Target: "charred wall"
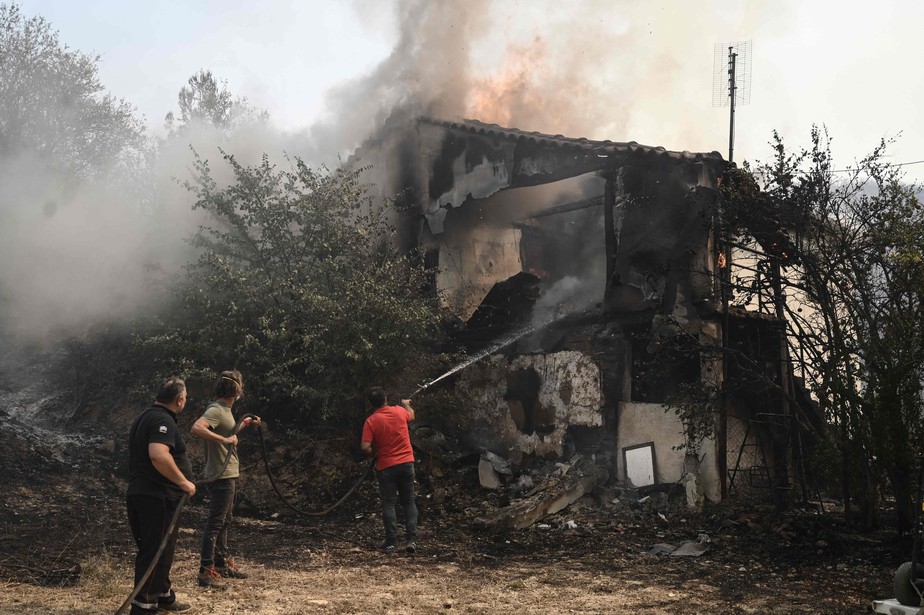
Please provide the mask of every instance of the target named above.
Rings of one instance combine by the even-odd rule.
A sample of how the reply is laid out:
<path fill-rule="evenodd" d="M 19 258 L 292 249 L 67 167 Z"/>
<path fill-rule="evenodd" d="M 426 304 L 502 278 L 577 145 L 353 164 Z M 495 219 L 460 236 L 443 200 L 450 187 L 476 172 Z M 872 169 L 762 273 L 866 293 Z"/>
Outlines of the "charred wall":
<path fill-rule="evenodd" d="M 491 339 L 518 339 L 460 373 L 455 391 L 465 399 L 472 433 L 483 437 L 484 448 L 518 461 L 531 456 L 554 457 L 595 439 L 587 435 L 597 428 L 614 461 L 623 447 L 648 433 L 665 452 L 680 443 L 683 426 L 662 404 L 639 399 L 638 370 L 633 368 L 648 345 L 682 334 L 714 341 L 717 323 L 713 261 L 713 211 L 718 199 L 716 180 L 726 165 L 720 155 L 676 152 L 641 145 L 528 133 L 473 121 L 451 122 L 422 119 L 403 124 L 367 150 L 382 173 L 382 197 L 410 188 L 417 216 L 405 219 L 405 234 L 438 261 L 440 271 L 434 283 L 445 307 L 467 322 L 470 348 L 482 351 Z M 663 377 L 693 379 L 716 366 L 689 365 Z M 675 476 L 676 459 L 666 454 L 672 467 L 661 468 L 661 478 Z M 719 470 L 709 467 L 712 494 Z M 677 383 L 664 381 L 651 386 L 666 390 Z"/>
<path fill-rule="evenodd" d="M 569 429 L 576 427 L 602 427 L 604 423 L 602 412 L 603 403 L 599 368 L 588 354 L 576 351 L 562 351 L 553 353 L 513 355 L 493 355 L 461 373 L 456 385 L 457 393 L 469 401 L 468 411 L 464 418 L 473 438 L 485 448 L 519 463 L 528 457 L 557 458 L 564 455 L 569 445 Z"/>

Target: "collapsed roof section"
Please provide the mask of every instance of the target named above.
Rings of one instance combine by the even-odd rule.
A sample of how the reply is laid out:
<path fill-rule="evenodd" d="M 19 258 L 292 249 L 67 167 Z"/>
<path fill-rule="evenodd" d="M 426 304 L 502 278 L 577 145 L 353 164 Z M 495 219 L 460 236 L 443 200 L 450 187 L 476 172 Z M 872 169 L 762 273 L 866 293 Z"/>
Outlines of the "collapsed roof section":
<path fill-rule="evenodd" d="M 428 198 L 427 217 L 433 231 L 439 233 L 448 208 L 461 206 L 467 199 L 483 199 L 501 190 L 546 184 L 590 173 L 601 172 L 630 160 L 659 159 L 691 163 L 709 160 L 725 165 L 718 151 L 707 154 L 669 151 L 661 147 L 653 147 L 631 142 L 598 141 L 510 129 L 473 120 L 453 122 L 419 118 L 418 131 L 421 136 L 435 137 L 436 142 L 426 139 L 434 147 L 427 157 L 430 162 L 427 194 Z"/>
<path fill-rule="evenodd" d="M 357 154 L 360 164 L 372 164 L 369 179 L 384 198 L 402 194 L 415 214 L 399 223 L 401 240 L 406 248 L 425 248 L 441 266 L 436 285 L 445 306 L 469 321 L 494 286 L 525 272 L 540 279 L 541 296 L 535 307 L 543 318 L 598 306 L 609 312 L 674 311 L 676 306 L 709 303 L 713 294 L 711 211 L 717 179 L 727 164 L 718 153 L 678 152 L 631 142 L 598 141 L 510 129 L 473 120 L 449 121 L 423 118 L 401 121 L 392 118 L 377 138 L 368 142 Z"/>

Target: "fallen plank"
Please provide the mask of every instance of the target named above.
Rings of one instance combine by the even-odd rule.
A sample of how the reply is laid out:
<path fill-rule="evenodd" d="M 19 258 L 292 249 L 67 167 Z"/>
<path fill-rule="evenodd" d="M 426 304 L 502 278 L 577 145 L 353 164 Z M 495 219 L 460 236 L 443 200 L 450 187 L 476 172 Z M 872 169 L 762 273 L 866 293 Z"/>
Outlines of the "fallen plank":
<path fill-rule="evenodd" d="M 487 517 L 478 517 L 474 523 L 484 529 L 499 531 L 525 528 L 547 516 L 559 512 L 608 479 L 608 473 L 606 469 L 597 465 L 592 460 L 584 460 L 565 475 L 553 482 L 548 483 L 541 491 L 525 498 L 515 501 L 495 514 Z"/>

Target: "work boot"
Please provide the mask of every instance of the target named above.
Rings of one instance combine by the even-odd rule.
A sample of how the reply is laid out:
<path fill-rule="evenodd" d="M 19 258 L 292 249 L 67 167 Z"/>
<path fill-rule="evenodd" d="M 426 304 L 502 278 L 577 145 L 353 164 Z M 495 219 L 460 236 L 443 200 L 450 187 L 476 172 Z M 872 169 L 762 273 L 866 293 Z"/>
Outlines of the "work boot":
<path fill-rule="evenodd" d="M 382 552 L 389 555 L 396 553 L 396 545 L 392 543 L 384 543 L 381 548 Z"/>
<path fill-rule="evenodd" d="M 221 577 L 225 578 L 244 579 L 248 578 L 250 575 L 239 570 L 231 559 L 226 559 L 223 565 L 216 565 L 215 569 Z"/>
<path fill-rule="evenodd" d="M 201 568 L 197 578 L 198 585 L 204 587 L 215 589 L 224 589 L 226 585 L 220 582 L 221 577 L 214 565 L 207 568 Z"/>
<path fill-rule="evenodd" d="M 192 608 L 191 605 L 179 602 L 173 589 L 169 588 L 167 591 L 160 594 L 157 599 L 157 609 L 150 612 L 184 612 L 188 611 Z"/>
<path fill-rule="evenodd" d="M 157 612 L 186 612 L 191 610 L 193 606 L 174 600 L 171 602 L 166 603 L 162 602 L 158 602 Z"/>
<path fill-rule="evenodd" d="M 410 554 L 414 554 L 416 551 L 416 544 L 414 540 L 408 540 L 405 545 L 405 551 Z"/>

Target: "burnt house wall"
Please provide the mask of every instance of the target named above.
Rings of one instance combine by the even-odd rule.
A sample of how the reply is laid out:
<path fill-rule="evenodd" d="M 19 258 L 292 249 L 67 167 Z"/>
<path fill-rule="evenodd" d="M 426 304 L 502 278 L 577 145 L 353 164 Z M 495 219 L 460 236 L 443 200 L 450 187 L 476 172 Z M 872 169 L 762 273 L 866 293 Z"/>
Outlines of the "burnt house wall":
<path fill-rule="evenodd" d="M 713 259 L 713 211 L 717 202 L 716 179 L 726 165 L 718 154 L 675 152 L 641 145 L 528 133 L 473 121 L 453 122 L 420 119 L 394 126 L 363 152 L 374 170 L 370 178 L 383 199 L 402 191 L 412 196 L 413 215 L 399 221 L 409 245 L 426 250 L 441 267 L 434 285 L 445 306 L 469 323 L 483 325 L 492 337 L 509 333 L 513 325 L 546 310 L 541 330 L 460 373 L 455 391 L 464 398 L 472 431 L 485 434 L 485 447 L 512 458 L 564 455 L 574 439 L 588 443 L 587 430 L 602 429 L 599 442 L 611 442 L 613 458 L 626 439 L 644 437 L 647 423 L 652 437 L 664 437 L 659 447 L 669 451 L 677 442 L 683 425 L 662 404 L 644 400 L 633 364 L 645 353 L 646 345 L 633 340 L 637 335 L 653 341 L 684 333 L 715 340 L 717 321 Z M 677 381 L 648 384 L 650 391 L 667 391 L 710 367 L 689 364 L 669 375 Z M 510 314 L 509 306 L 532 306 L 527 315 Z M 684 472 L 682 467 L 661 469 L 662 478 Z M 538 289 L 535 296 L 509 294 L 526 287 Z M 621 431 L 621 412 L 632 418 Z M 530 284 L 512 284 L 528 273 Z"/>
<path fill-rule="evenodd" d="M 687 317 L 696 316 L 697 307 L 714 301 L 712 269 L 710 255 L 711 215 L 712 205 L 718 197 L 710 186 L 701 184 L 704 169 L 698 164 L 679 164 L 673 160 L 641 156 L 611 170 L 609 180 L 612 184 L 612 201 L 609 205 L 608 228 L 611 232 L 609 256 L 610 264 L 605 308 L 613 311 L 630 312 L 652 309 L 665 314 L 681 309 Z"/>
<path fill-rule="evenodd" d="M 599 266 L 605 309 L 631 312 L 655 309 L 671 311 L 675 304 L 701 305 L 712 300 L 709 215 L 704 211 L 709 191 L 724 164 L 718 154 L 691 154 L 625 143 L 566 138 L 512 130 L 472 121 L 457 123 L 420 119 L 392 124 L 356 154 L 360 164 L 373 164 L 367 177 L 382 200 L 400 194 L 416 213 L 397 220 L 404 247 L 413 246 L 437 254 L 440 266 L 457 274 L 436 285 L 464 318 L 468 318 L 493 285 L 523 270 L 523 253 L 542 255 L 533 261 L 542 270 L 552 263 L 571 274 Z M 601 233 L 569 223 L 564 218 L 579 215 L 581 209 L 541 216 L 548 209 L 587 200 L 584 210 L 597 216 L 581 218 L 581 223 L 600 218 Z M 599 244 L 603 257 L 585 260 L 569 255 L 563 246 Z M 600 180 L 583 179 L 580 189 L 569 183 L 583 176 Z M 550 241 L 535 242 L 543 233 Z M 554 242 L 554 235 L 569 241 Z M 563 195 L 554 194 L 560 184 Z"/>

